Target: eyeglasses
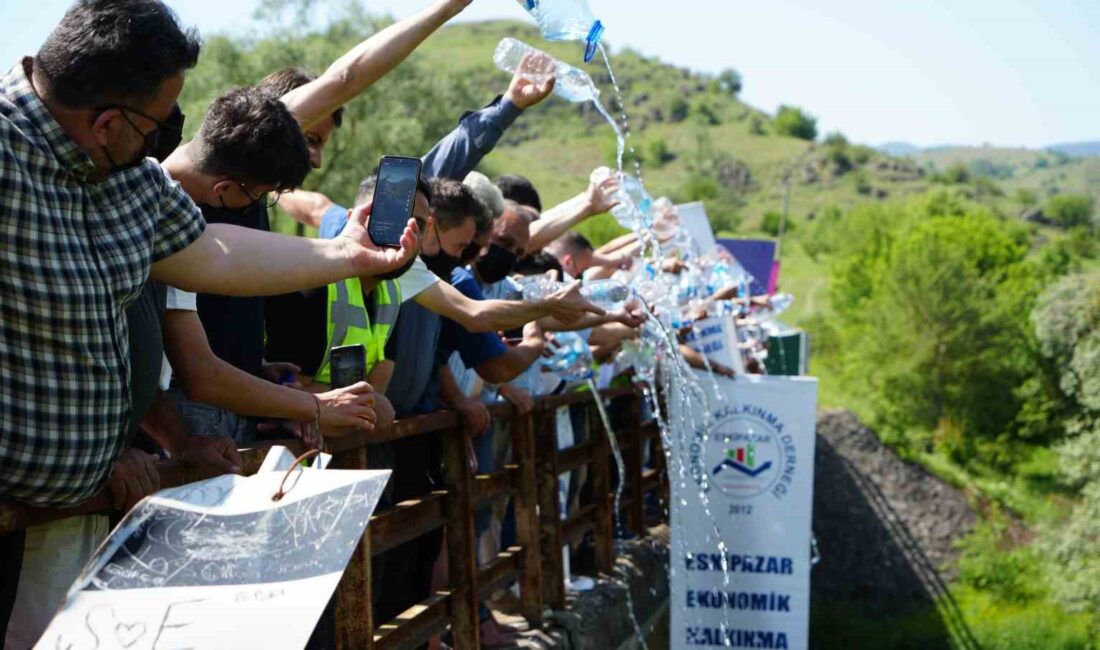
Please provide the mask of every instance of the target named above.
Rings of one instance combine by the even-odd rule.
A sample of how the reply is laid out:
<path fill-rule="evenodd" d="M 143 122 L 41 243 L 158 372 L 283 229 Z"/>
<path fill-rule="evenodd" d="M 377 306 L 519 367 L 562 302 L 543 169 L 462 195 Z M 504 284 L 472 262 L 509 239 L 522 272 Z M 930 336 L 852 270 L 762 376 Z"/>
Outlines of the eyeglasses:
<path fill-rule="evenodd" d="M 172 125 L 161 121 L 137 109 L 123 105 L 105 105 L 95 109 L 100 113 L 110 110 L 118 110 L 130 127 L 134 129 L 143 139 L 146 152 L 152 152 L 157 148 L 162 130 L 171 130 L 176 128 Z M 133 113 L 153 122 L 156 126 L 149 132 L 143 132 L 132 120 L 128 113 Z M 170 121 L 180 110 L 177 104 L 173 111 L 173 115 L 169 117 Z"/>
<path fill-rule="evenodd" d="M 245 207 L 249 208 L 263 201 L 267 208 L 275 207 L 279 203 L 284 191 L 278 191 L 265 193 L 258 196 L 253 196 L 244 182 L 234 180 L 242 191 L 250 200 L 250 204 Z"/>

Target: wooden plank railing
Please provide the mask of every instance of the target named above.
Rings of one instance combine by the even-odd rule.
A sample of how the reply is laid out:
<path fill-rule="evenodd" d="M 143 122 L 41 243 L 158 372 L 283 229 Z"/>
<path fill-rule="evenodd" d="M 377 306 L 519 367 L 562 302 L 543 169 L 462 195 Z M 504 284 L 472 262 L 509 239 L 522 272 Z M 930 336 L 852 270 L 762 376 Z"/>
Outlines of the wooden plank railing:
<path fill-rule="evenodd" d="M 509 423 L 514 461 L 494 474 L 471 474 L 469 452 L 459 420 L 453 412 L 443 412 L 397 421 L 389 430 L 328 438 L 327 450 L 334 455 L 333 469 L 367 469 L 371 445 L 433 433 L 443 437 L 445 489 L 422 495 L 374 515 L 337 588 L 336 637 L 340 648 L 391 650 L 416 647 L 449 627 L 455 648 L 479 648 L 478 604 L 495 590 L 515 581 L 519 583 L 521 613 L 534 628 L 542 624 L 544 606 L 562 610 L 566 604 L 565 578 L 562 563 L 562 547 L 591 535 L 597 571 L 608 573 L 613 569 L 614 529 L 613 495 L 616 482 L 624 481 L 621 518 L 625 529 L 641 537 L 647 530 L 645 495 L 653 493 L 668 506 L 667 472 L 656 426 L 640 420 L 641 397 L 630 389 L 614 389 L 600 394 L 628 423 L 615 431 L 627 466 L 624 478 L 613 473 L 610 444 L 589 393 L 574 393 L 538 399 L 530 416 L 517 417 L 509 404 L 489 405 L 493 419 Z M 374 621 L 371 603 L 371 558 L 444 527 L 449 573 L 448 590 L 438 592 L 389 621 Z M 477 561 L 473 514 L 482 502 L 507 494 L 513 497 L 518 542 L 480 567 Z M 109 501 L 103 493 L 75 509 L 50 509 L 0 502 L 0 534 L 65 517 L 109 510 Z M 563 517 L 558 492 L 558 475 L 588 466 L 592 484 L 592 500 Z M 556 410 L 577 405 L 586 412 L 588 441 L 558 451 L 555 432 Z M 162 487 L 180 485 L 210 476 L 171 462 L 159 465 Z M 242 452 L 245 474 L 255 473 L 271 445 L 282 444 L 301 453 L 300 441 L 270 442 Z"/>

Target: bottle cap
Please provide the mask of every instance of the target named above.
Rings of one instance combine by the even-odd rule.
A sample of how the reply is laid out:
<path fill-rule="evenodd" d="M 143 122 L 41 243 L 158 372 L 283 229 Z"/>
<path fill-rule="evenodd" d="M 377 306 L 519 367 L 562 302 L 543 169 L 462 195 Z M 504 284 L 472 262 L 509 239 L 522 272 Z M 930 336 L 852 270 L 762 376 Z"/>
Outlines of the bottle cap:
<path fill-rule="evenodd" d="M 600 20 L 596 20 L 586 38 L 586 45 L 584 57 L 584 62 L 589 62 L 594 56 L 605 28 Z"/>

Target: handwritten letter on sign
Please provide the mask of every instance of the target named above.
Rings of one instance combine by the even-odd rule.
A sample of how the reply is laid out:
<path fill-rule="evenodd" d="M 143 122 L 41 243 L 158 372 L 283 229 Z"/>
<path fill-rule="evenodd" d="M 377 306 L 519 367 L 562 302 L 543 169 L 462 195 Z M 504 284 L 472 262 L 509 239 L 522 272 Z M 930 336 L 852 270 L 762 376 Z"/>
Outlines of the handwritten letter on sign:
<path fill-rule="evenodd" d="M 272 501 L 284 472 L 262 473 L 252 477 L 225 476 L 158 493 L 136 505 L 92 558 L 36 647 L 63 650 L 152 650 L 194 648 L 300 648 L 305 645 L 363 532 L 389 475 L 388 471 L 303 470 L 288 481 L 289 493 L 279 501 Z"/>

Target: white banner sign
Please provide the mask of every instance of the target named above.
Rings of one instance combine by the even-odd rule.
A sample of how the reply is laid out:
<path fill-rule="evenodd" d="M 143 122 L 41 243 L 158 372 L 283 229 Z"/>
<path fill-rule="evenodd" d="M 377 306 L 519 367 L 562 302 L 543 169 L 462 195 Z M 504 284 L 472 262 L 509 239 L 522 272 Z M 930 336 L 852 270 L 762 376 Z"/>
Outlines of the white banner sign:
<path fill-rule="evenodd" d="M 712 428 L 704 427 L 703 406 L 692 402 L 686 429 L 681 431 L 684 448 L 675 454 L 678 466 L 671 469 L 672 519 L 671 649 L 707 647 L 807 649 L 808 645 L 811 518 L 817 390 L 816 378 L 751 376 L 718 380 L 719 396 L 709 378 L 699 375 L 699 383 L 708 394 Z M 673 412 L 672 423 L 681 422 L 680 414 Z"/>
<path fill-rule="evenodd" d="M 390 471 L 345 471 L 306 469 L 291 475 L 286 482 L 287 495 L 277 502 L 272 499 L 285 475 L 283 471 L 264 472 L 251 477 L 224 476 L 161 492 L 147 498 L 130 511 L 85 568 L 36 648 L 75 650 L 154 650 L 164 648 L 303 648 L 338 583 L 388 479 Z"/>
<path fill-rule="evenodd" d="M 685 229 L 700 246 L 700 251 L 703 255 L 714 253 L 717 249 L 717 242 L 712 227 L 709 222 L 703 201 L 676 205 L 681 226 Z"/>
<path fill-rule="evenodd" d="M 720 317 L 711 317 L 695 322 L 692 331 L 688 332 L 683 342 L 697 352 L 704 355 L 713 363 L 718 363 L 732 369 L 738 374 L 744 374 L 744 365 L 738 345 L 738 340 L 735 323 L 731 315 Z"/>

